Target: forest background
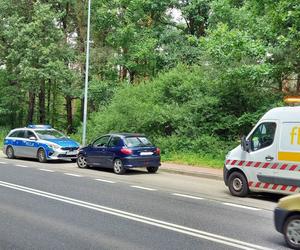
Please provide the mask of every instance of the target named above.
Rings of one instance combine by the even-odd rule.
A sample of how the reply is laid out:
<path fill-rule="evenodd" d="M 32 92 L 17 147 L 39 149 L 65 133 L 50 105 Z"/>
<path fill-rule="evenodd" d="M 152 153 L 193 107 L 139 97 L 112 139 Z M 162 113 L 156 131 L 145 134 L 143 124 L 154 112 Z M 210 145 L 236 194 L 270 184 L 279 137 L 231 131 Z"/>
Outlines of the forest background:
<path fill-rule="evenodd" d="M 240 136 L 247 134 L 262 114 L 270 108 L 283 105 L 283 96 L 299 94 L 300 87 L 300 1 L 285 0 L 92 0 L 91 21 L 91 49 L 88 106 L 88 140 L 112 131 L 138 132 L 147 134 L 162 150 L 163 159 L 184 163 L 220 167 L 228 150 L 239 144 Z M 87 0 L 0 0 L 0 140 L 12 128 L 33 124 L 50 124 L 81 141 L 86 40 Z"/>

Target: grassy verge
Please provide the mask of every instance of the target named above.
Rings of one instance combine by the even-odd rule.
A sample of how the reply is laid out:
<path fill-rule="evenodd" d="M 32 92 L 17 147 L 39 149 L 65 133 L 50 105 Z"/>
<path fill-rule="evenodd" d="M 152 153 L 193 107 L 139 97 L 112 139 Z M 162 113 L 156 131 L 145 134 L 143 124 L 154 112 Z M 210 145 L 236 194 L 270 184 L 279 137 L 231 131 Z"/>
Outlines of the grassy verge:
<path fill-rule="evenodd" d="M 194 153 L 172 152 L 174 153 L 163 154 L 162 157 L 162 161 L 165 162 L 175 163 L 179 164 L 183 164 L 202 167 L 219 168 L 219 169 L 223 167 L 224 163 L 224 158 L 225 157 L 221 156 L 217 158 L 209 155 L 201 155 Z"/>
<path fill-rule="evenodd" d="M 4 141 L 4 139 L 7 135 L 9 131 L 9 129 L 4 128 L 0 128 L 0 150 L 2 150 Z"/>

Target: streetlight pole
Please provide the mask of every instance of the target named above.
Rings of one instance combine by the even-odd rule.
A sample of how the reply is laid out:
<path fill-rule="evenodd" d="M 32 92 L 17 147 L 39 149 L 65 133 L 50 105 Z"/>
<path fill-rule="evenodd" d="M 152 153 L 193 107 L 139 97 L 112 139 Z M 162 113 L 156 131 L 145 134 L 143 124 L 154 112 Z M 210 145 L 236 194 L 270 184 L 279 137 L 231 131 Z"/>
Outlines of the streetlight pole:
<path fill-rule="evenodd" d="M 86 52 L 86 57 L 85 76 L 85 82 L 84 99 L 84 103 L 83 122 L 83 127 L 82 144 L 83 146 L 86 145 L 86 135 L 87 117 L 87 111 L 88 93 L 88 85 L 89 67 L 89 59 L 90 41 L 90 18 L 91 4 L 91 0 L 88 0 L 88 12 L 87 31 Z"/>

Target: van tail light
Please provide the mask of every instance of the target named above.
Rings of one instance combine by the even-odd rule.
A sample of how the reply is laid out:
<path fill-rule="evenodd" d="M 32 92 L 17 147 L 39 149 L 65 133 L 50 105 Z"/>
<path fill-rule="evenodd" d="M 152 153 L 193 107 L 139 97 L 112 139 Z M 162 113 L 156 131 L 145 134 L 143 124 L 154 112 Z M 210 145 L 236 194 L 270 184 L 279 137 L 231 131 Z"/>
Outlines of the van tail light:
<path fill-rule="evenodd" d="M 157 148 L 155 151 L 156 154 L 159 155 L 160 155 L 161 151 L 160 148 Z"/>
<path fill-rule="evenodd" d="M 126 155 L 130 155 L 134 152 L 130 149 L 126 148 L 122 148 L 120 151 L 124 154 Z"/>

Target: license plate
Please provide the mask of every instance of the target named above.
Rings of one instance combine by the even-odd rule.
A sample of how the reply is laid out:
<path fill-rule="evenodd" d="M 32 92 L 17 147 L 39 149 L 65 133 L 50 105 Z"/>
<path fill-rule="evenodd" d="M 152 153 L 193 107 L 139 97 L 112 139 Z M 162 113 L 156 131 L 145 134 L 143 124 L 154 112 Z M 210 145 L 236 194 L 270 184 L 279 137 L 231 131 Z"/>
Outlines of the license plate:
<path fill-rule="evenodd" d="M 141 152 L 140 155 L 143 156 L 153 155 L 153 152 Z"/>
<path fill-rule="evenodd" d="M 77 153 L 77 151 L 75 150 L 73 151 L 69 151 L 65 154 L 68 155 L 76 155 Z"/>

